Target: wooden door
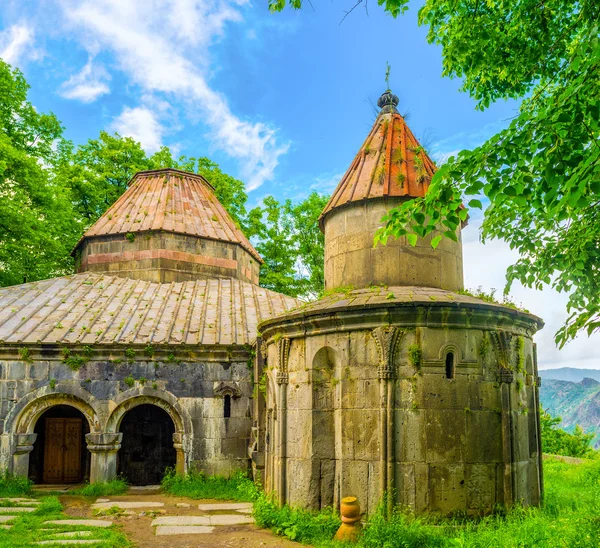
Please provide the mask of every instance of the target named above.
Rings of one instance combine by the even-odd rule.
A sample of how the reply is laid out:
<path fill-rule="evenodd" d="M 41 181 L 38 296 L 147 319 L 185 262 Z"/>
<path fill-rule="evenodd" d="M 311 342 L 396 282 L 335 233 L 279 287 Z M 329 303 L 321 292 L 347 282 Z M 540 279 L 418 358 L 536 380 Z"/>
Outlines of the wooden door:
<path fill-rule="evenodd" d="M 44 483 L 74 483 L 81 480 L 81 452 L 82 418 L 46 418 L 45 429 L 45 443 L 43 479 Z"/>

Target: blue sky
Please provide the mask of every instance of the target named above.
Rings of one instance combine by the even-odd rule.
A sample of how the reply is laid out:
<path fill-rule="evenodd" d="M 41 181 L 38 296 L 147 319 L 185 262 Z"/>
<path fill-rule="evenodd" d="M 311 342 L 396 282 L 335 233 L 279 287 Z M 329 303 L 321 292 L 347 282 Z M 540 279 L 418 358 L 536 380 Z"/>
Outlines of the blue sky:
<path fill-rule="evenodd" d="M 374 119 L 373 105 L 385 88 L 386 61 L 392 65 L 390 83 L 411 128 L 438 161 L 463 148 L 474 147 L 509 123 L 519 104 L 501 101 L 484 112 L 475 111 L 475 102 L 459 90 L 461 81 L 442 78 L 441 49 L 426 42 L 426 29 L 417 26 L 417 2 L 407 14 L 395 20 L 371 1 L 368 16 L 360 6 L 340 24 L 344 11 L 355 3 L 351 0 L 316 1 L 299 12 L 268 13 L 266 0 L 251 3 L 243 0 L 4 0 L 0 8 L 0 57 L 21 69 L 31 86 L 30 99 L 40 111 L 53 111 L 65 125 L 67 137 L 79 144 L 97 136 L 102 129 L 136 137 L 150 153 L 165 143 L 179 154 L 210 157 L 247 184 L 251 206 L 270 193 L 279 198 L 301 199 L 312 190 L 330 193 L 360 147 Z M 558 353 L 551 337 L 563 320 L 565 298 L 551 291 L 535 292 L 516 287 L 514 297 L 546 319 L 548 327 L 538 336 L 541 366 L 600 367 L 597 339 L 580 339 Z M 467 286 L 502 287 L 504 270 L 514 258 L 503 243 L 482 246 L 478 240 L 479 220 L 475 217 L 465 233 L 465 270 Z"/>

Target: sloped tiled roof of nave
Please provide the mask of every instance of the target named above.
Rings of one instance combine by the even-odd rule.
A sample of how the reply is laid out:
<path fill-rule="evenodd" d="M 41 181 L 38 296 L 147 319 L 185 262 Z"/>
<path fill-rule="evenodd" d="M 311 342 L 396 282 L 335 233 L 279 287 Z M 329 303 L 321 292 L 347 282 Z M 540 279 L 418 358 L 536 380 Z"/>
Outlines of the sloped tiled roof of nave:
<path fill-rule="evenodd" d="M 284 313 L 300 303 L 296 299 L 235 279 L 220 279 L 198 280 L 175 283 L 159 283 L 88 273 L 84 273 L 0 289 L 0 343 L 43 344 L 61 343 L 104 344 L 177 344 L 200 345 L 241 345 L 254 342 L 259 322 Z"/>
<path fill-rule="evenodd" d="M 173 169 L 156 170 L 138 172 L 133 178 L 128 189 L 100 218 L 84 235 L 79 243 L 87 237 L 161 230 L 239 244 L 262 263 L 261 257 L 216 197 L 213 188 L 202 176 Z"/>

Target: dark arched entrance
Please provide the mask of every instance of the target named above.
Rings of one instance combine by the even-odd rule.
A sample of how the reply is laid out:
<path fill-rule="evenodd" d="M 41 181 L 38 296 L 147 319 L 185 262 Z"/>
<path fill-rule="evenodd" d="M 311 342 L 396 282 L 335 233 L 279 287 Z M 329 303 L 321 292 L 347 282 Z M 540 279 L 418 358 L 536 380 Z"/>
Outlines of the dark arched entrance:
<path fill-rule="evenodd" d="M 118 462 L 118 473 L 123 476 L 133 485 L 152 485 L 159 484 L 167 467 L 176 467 L 176 451 L 173 445 L 174 423 L 166 411 L 154 405 L 148 404 L 142 404 L 128 411 L 123 418 L 119 429 L 123 436 Z"/>
<path fill-rule="evenodd" d="M 29 461 L 29 478 L 36 483 L 56 484 L 65 483 L 79 483 L 89 476 L 90 454 L 86 447 L 85 434 L 89 433 L 89 424 L 81 412 L 75 408 L 68 405 L 56 405 L 44 412 L 37 421 L 34 430 L 37 435 Z"/>

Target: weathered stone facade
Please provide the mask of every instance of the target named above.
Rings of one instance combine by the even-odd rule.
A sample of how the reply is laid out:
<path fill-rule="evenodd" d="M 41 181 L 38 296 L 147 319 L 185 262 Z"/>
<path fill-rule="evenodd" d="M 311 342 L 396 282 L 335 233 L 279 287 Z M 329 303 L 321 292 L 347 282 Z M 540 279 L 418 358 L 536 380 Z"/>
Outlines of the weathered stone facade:
<path fill-rule="evenodd" d="M 373 249 L 373 238 L 387 208 L 424 194 L 435 169 L 395 108 L 398 99 L 388 92 L 379 100 L 383 109 L 372 130 L 325 209 L 320 222 L 325 234 L 325 264 L 327 295 L 323 298 L 260 324 L 262 357 L 256 362 L 255 378 L 265 395 L 264 402 L 255 401 L 254 470 L 262 476 L 266 490 L 276 494 L 280 503 L 315 508 L 338 506 L 343 497 L 357 496 L 363 509 L 371 513 L 388 492 L 388 504 L 399 504 L 417 512 L 486 514 L 497 505 L 540 504 L 542 488 L 537 362 L 532 336 L 544 323 L 533 315 L 455 292 L 463 288 L 461 241 L 443 240 L 434 251 L 427 238 L 410 247 L 404 237 Z"/>
<path fill-rule="evenodd" d="M 252 400 L 251 361 L 258 322 L 296 306 L 298 301 L 257 286 L 260 257 L 215 198 L 211 186 L 199 176 L 170 169 L 136 174 L 128 190 L 86 234 L 78 244 L 80 274 L 0 289 L 0 468 L 46 483 L 104 482 L 122 474 L 134 484 L 158 483 L 168 465 L 180 472 L 201 470 L 209 474 L 225 474 L 248 469 L 248 448 L 252 425 Z"/>

